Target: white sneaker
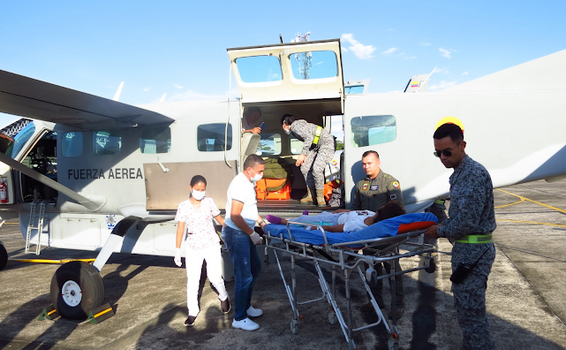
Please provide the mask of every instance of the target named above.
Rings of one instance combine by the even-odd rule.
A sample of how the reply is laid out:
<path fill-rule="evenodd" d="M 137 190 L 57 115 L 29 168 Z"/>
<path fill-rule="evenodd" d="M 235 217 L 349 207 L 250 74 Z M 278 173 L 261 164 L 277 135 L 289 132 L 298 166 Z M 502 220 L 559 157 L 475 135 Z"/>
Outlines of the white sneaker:
<path fill-rule="evenodd" d="M 258 308 L 253 308 L 255 307 L 251 306 L 246 311 L 248 316 L 251 317 L 258 317 L 262 315 L 263 313 L 263 311 L 262 310 Z"/>
<path fill-rule="evenodd" d="M 252 331 L 256 330 L 260 327 L 259 325 L 248 318 L 244 319 L 236 322 L 235 318 L 232 323 L 232 327 L 235 328 L 242 329 L 248 331 Z"/>

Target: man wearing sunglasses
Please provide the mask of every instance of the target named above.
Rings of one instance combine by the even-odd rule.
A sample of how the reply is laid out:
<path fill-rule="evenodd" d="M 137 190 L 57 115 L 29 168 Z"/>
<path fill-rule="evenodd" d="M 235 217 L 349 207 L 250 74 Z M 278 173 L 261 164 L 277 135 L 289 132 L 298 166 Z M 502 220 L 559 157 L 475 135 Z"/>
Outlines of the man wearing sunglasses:
<path fill-rule="evenodd" d="M 450 195 L 449 218 L 441 224 L 431 226 L 425 231 L 425 235 L 431 238 L 446 238 L 453 244 L 451 264 L 453 272 L 463 263 L 472 271 L 460 281 L 453 279 L 452 290 L 459 323 L 463 334 L 463 348 L 489 350 L 495 347 L 486 315 L 485 296 L 487 281 L 495 256 L 495 249 L 491 236 L 496 227 L 494 208 L 493 185 L 488 171 L 480 164 L 469 157 L 465 152 L 466 143 L 463 138 L 463 130 L 455 124 L 442 124 L 434 134 L 434 155 L 440 158 L 443 165 L 454 170 L 449 180 L 450 186 Z"/>

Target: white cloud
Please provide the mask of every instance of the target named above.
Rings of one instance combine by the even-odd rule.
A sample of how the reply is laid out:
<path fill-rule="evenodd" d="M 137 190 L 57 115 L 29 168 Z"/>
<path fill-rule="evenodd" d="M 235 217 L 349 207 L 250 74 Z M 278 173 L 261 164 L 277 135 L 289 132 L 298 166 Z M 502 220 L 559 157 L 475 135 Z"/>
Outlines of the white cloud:
<path fill-rule="evenodd" d="M 178 84 L 174 84 L 174 87 L 178 89 L 183 89 L 183 86 L 182 86 Z"/>
<path fill-rule="evenodd" d="M 449 50 L 441 48 L 439 48 L 439 51 L 442 53 L 443 57 L 447 58 L 451 58 L 451 53 L 452 55 L 453 50 Z"/>
<path fill-rule="evenodd" d="M 432 44 L 428 42 L 424 42 L 420 45 L 423 46 L 429 46 Z"/>
<path fill-rule="evenodd" d="M 393 47 L 394 48 L 391 48 L 380 53 L 385 54 L 387 55 L 392 54 L 397 51 L 397 48 Z"/>
<path fill-rule="evenodd" d="M 377 49 L 371 45 L 364 45 L 359 42 L 355 40 L 353 34 L 349 33 L 347 34 L 342 34 L 341 39 L 346 42 L 350 45 L 346 51 L 350 50 L 354 52 L 355 56 L 361 59 L 365 60 L 369 59 L 373 57 L 372 53 Z"/>
<path fill-rule="evenodd" d="M 469 72 L 467 71 L 463 73 L 462 72 L 462 76 L 465 76 L 469 74 Z"/>

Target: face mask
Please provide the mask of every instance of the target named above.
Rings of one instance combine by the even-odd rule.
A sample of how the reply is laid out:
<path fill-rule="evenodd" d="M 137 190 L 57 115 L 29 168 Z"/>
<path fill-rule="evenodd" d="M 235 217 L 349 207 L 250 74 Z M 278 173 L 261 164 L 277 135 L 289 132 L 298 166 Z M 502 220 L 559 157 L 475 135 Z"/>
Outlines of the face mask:
<path fill-rule="evenodd" d="M 255 170 L 254 172 L 255 174 L 251 179 L 254 183 L 262 179 L 262 175 L 255 173 Z M 253 169 L 252 170 L 253 172 Z"/>
<path fill-rule="evenodd" d="M 284 129 L 284 132 L 288 135 L 292 134 L 291 133 L 291 130 L 289 129 Z"/>
<path fill-rule="evenodd" d="M 193 190 L 192 193 L 193 198 L 198 201 L 202 200 L 205 196 L 206 191 L 201 191 Z"/>

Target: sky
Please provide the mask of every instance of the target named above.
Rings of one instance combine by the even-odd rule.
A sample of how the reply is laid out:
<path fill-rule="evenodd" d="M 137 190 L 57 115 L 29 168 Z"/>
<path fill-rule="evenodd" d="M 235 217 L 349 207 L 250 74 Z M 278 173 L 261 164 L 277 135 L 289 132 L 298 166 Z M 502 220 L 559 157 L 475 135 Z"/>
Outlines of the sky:
<path fill-rule="evenodd" d="M 230 70 L 226 48 L 274 44 L 279 43 L 280 34 L 285 42 L 290 42 L 299 34 L 309 33 L 310 41 L 341 38 L 344 81 L 370 79 L 368 93 L 401 93 L 412 75 L 429 73 L 436 69 L 429 80 L 429 91 L 440 90 L 565 49 L 566 19 L 566 0 L 525 1 L 517 3 L 491 0 L 463 1 L 412 0 L 398 1 L 271 1 L 136 1 L 0 0 L 0 69 L 112 99 L 122 81 L 124 85 L 120 98 L 121 102 L 135 105 L 157 102 L 165 95 L 165 100 L 224 99 L 235 94 L 235 83 L 230 90 Z M 0 124 L 5 125 L 17 117 L 0 115 Z"/>

